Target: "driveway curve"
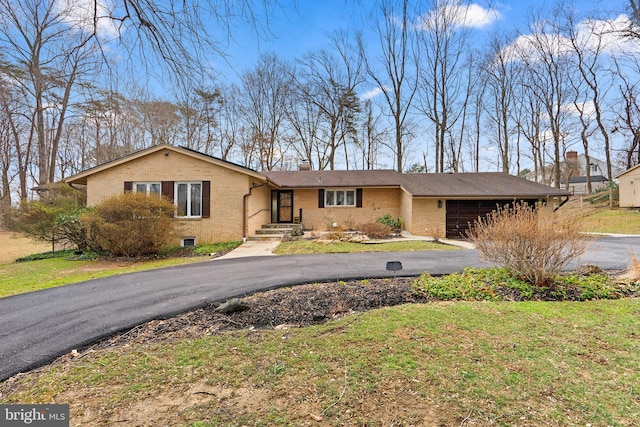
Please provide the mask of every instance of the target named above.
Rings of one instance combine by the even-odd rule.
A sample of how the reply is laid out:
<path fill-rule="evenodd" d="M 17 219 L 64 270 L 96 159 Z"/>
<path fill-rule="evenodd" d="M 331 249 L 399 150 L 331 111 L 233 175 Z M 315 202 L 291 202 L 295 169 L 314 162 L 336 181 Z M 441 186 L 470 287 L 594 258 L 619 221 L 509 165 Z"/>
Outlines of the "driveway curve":
<path fill-rule="evenodd" d="M 393 273 L 386 270 L 387 261 L 401 261 L 403 268 L 397 275 L 414 276 L 426 272 L 436 275 L 452 273 L 471 266 L 485 266 L 475 250 L 305 255 L 224 259 L 104 278 L 0 299 L 0 380 L 42 365 L 65 353 L 150 320 L 170 317 L 218 301 L 284 286 L 326 281 L 392 277 Z M 580 262 L 600 265 L 604 269 L 622 269 L 628 265 L 630 247 L 640 248 L 640 237 L 622 239 L 603 238 L 591 245 L 594 249 Z"/>

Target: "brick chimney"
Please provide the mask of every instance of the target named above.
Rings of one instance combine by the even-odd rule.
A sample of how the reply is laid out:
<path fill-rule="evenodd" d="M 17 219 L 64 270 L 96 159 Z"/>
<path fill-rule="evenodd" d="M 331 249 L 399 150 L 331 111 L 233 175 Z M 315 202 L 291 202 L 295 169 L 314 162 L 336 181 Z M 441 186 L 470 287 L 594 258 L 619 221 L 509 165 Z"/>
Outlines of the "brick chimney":
<path fill-rule="evenodd" d="M 577 165 L 578 159 L 578 153 L 575 151 L 567 151 L 566 154 L 566 162 L 571 164 L 573 165 Z"/>

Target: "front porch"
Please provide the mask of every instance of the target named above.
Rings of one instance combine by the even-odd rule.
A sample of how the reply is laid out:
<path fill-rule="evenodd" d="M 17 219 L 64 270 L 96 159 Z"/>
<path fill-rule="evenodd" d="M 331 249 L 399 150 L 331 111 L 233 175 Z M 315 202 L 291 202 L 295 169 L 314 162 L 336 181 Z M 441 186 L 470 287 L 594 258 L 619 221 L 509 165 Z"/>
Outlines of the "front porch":
<path fill-rule="evenodd" d="M 270 223 L 268 224 L 263 224 L 260 229 L 255 230 L 255 234 L 247 237 L 247 240 L 252 241 L 281 240 L 283 236 L 294 234 L 294 229 L 298 229 L 301 233 L 303 229 L 303 225 L 298 223 Z"/>

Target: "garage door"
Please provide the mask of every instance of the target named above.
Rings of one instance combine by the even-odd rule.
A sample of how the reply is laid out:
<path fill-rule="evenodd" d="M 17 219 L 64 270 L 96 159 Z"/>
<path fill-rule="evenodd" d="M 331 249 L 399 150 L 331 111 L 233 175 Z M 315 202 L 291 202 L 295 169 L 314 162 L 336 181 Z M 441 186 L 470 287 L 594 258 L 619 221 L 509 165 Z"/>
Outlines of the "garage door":
<path fill-rule="evenodd" d="M 476 222 L 479 217 L 483 218 L 498 207 L 510 204 L 514 200 L 447 200 L 446 205 L 446 237 L 453 239 L 466 239 L 469 228 Z M 535 204 L 537 200 L 523 200 L 531 205 Z"/>

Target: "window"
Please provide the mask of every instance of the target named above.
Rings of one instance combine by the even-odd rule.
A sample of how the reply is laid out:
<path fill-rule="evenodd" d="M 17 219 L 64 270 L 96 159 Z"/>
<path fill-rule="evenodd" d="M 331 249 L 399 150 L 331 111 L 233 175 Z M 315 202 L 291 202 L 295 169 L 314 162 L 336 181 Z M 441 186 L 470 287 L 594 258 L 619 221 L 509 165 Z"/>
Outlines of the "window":
<path fill-rule="evenodd" d="M 184 247 L 195 247 L 195 237 L 183 237 L 181 240 L 181 246 Z"/>
<path fill-rule="evenodd" d="M 144 193 L 148 195 L 152 194 L 161 195 L 161 182 L 135 182 L 133 188 L 136 193 Z"/>
<path fill-rule="evenodd" d="M 175 203 L 178 211 L 176 216 L 181 217 L 202 217 L 202 182 L 177 182 L 175 185 Z"/>
<path fill-rule="evenodd" d="M 345 206 L 356 207 L 356 190 L 352 189 L 346 190 L 325 190 L 325 206 L 331 207 L 336 206 Z"/>

